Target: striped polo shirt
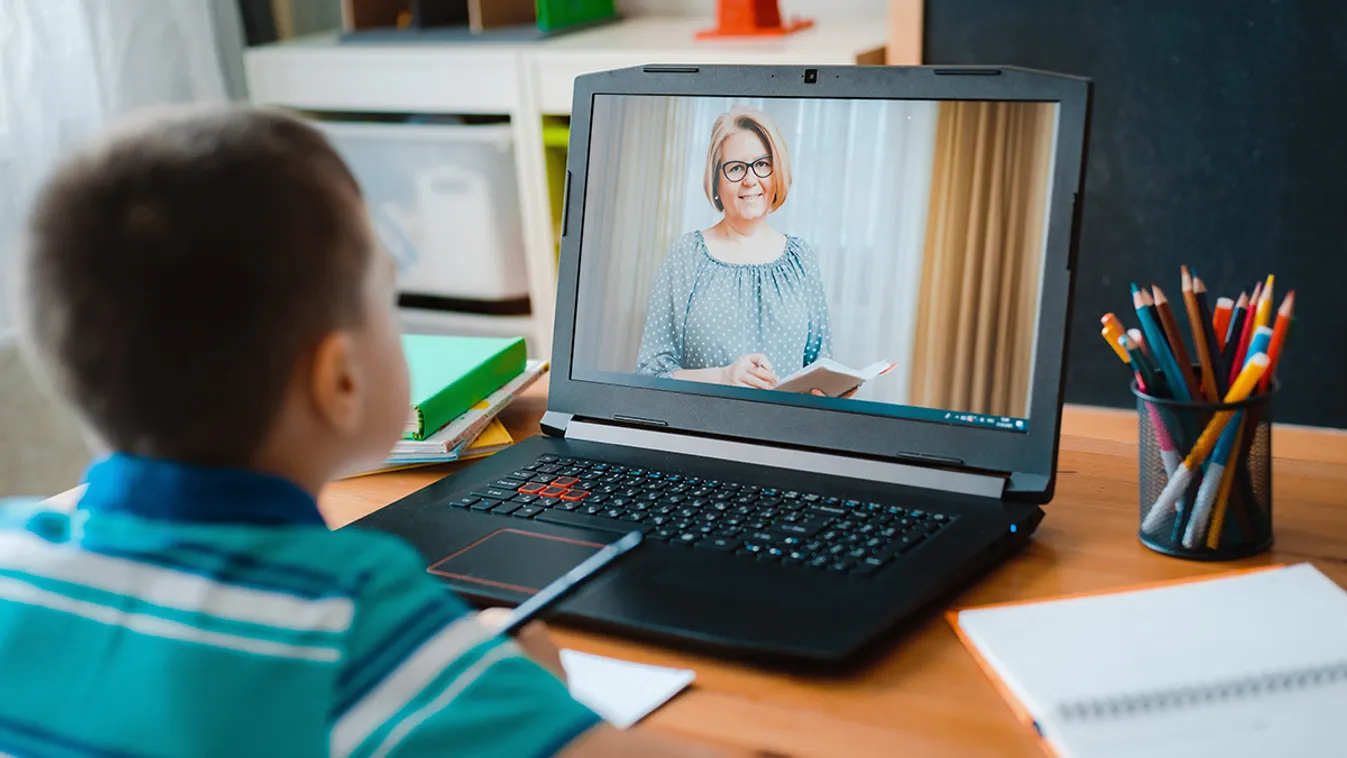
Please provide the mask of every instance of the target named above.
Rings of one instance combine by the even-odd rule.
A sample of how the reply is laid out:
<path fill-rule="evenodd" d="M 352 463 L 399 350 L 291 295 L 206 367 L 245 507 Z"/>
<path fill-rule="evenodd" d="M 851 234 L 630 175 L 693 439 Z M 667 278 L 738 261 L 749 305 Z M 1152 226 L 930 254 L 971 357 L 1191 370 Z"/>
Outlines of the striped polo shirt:
<path fill-rule="evenodd" d="M 287 481 L 257 473 L 115 455 L 90 468 L 87 489 L 73 513 L 14 503 L 0 508 L 0 755 L 66 758 L 89 756 L 508 756 L 512 758 L 553 755 L 599 722 L 597 716 L 570 697 L 563 683 L 522 655 L 515 644 L 484 629 L 464 603 L 426 573 L 424 560 L 412 547 L 391 536 L 359 529 L 327 530 L 311 496 Z"/>

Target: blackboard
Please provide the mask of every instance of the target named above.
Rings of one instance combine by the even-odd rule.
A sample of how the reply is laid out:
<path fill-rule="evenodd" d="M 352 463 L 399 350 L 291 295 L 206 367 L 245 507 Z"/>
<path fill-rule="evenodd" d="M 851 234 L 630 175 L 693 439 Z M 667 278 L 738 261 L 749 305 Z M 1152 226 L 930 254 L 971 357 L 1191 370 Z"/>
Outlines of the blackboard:
<path fill-rule="evenodd" d="M 1276 275 L 1277 304 L 1290 287 L 1297 291 L 1296 319 L 1279 373 L 1283 385 L 1274 403 L 1277 421 L 1347 428 L 1347 350 L 1341 347 L 1347 324 L 1347 63 L 1347 1 L 1324 0 L 927 0 L 924 31 L 925 63 L 1017 65 L 1092 77 L 1096 85 L 1067 381 L 1067 402 L 1122 406 L 1131 404 L 1126 370 L 1100 338 L 1098 317 L 1110 309 L 1135 326 L 1127 283 L 1157 281 L 1173 299 L 1179 297 L 1179 264 L 1190 264 L 1218 294 L 1232 294 L 1270 272 Z"/>

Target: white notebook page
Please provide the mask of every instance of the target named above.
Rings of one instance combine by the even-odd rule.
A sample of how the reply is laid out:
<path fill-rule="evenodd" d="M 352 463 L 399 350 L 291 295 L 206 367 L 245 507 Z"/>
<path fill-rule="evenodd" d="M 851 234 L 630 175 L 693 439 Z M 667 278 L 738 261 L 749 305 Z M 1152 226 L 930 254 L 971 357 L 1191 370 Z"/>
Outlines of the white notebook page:
<path fill-rule="evenodd" d="M 1059 711 L 1064 706 L 1087 700 L 1109 700 L 1183 687 L 1199 687 L 1263 675 L 1347 663 L 1347 593 L 1309 564 L 1163 588 L 961 612 L 958 621 L 962 631 L 1049 736 L 1062 729 Z M 1218 715 L 1219 722 L 1248 717 L 1237 714 L 1252 707 L 1265 718 L 1277 718 L 1267 701 L 1276 700 L 1278 708 L 1298 709 L 1302 717 L 1341 697 L 1347 689 L 1339 685 L 1305 697 L 1277 693 L 1257 706 L 1215 707 L 1187 715 L 1190 724 Z M 1113 736 L 1117 751 L 1087 754 L 1128 755 L 1119 736 L 1129 729 L 1136 740 L 1145 741 L 1150 728 L 1139 730 L 1134 722 Z M 1098 727 L 1098 721 L 1087 730 L 1094 739 L 1113 727 Z M 1153 744 L 1139 748 L 1138 754 L 1164 755 Z M 1152 727 L 1163 728 L 1163 717 L 1153 720 Z M 1071 743 L 1082 744 L 1081 733 Z"/>

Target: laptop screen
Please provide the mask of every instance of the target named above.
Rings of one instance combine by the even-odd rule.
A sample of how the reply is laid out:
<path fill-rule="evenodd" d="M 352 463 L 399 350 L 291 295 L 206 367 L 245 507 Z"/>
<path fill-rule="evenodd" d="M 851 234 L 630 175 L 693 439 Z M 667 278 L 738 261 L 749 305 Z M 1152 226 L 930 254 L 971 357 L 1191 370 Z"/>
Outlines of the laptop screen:
<path fill-rule="evenodd" d="M 1048 102 L 877 100 L 596 95 L 592 109 L 571 376 L 575 379 L 953 424 L 1027 432 L 1057 121 L 1057 104 Z"/>

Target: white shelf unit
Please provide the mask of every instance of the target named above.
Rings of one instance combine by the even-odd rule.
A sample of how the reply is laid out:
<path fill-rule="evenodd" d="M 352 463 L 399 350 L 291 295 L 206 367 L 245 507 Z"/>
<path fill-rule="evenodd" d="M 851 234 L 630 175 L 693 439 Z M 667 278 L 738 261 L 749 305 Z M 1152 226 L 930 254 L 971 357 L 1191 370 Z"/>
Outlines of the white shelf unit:
<path fill-rule="evenodd" d="M 645 17 L 626 20 L 533 43 L 343 44 L 332 34 L 248 49 L 245 60 L 250 97 L 256 103 L 313 111 L 509 116 L 513 138 L 531 309 L 531 316 L 494 316 L 427 311 L 404 311 L 404 324 L 409 330 L 525 336 L 535 357 L 550 357 L 556 290 L 556 251 L 542 134 L 542 117 L 570 115 L 574 77 L 587 73 L 654 63 L 702 64 L 831 65 L 876 64 L 884 62 L 884 19 L 819 19 L 813 29 L 778 38 L 696 40 L 695 33 L 714 25 L 710 19 Z"/>

